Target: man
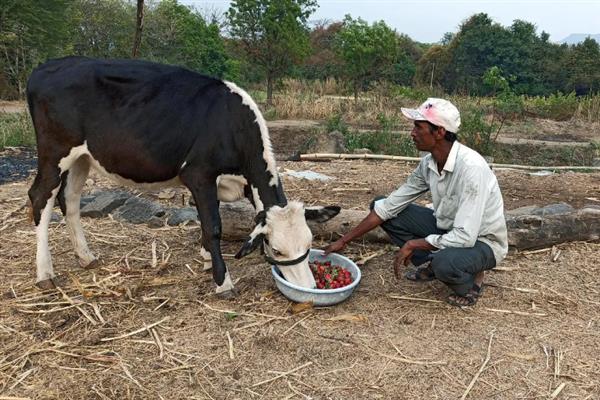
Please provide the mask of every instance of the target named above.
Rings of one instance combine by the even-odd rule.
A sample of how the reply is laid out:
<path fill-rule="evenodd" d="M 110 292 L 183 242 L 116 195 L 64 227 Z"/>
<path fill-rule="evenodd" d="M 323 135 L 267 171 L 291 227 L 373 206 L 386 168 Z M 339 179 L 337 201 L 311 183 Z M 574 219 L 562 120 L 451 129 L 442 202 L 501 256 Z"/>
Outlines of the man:
<path fill-rule="evenodd" d="M 493 269 L 505 256 L 508 248 L 502 196 L 495 176 L 481 155 L 456 141 L 456 133 L 460 125 L 460 113 L 453 104 L 443 99 L 429 98 L 417 109 L 401 109 L 405 117 L 414 121 L 411 136 L 418 150 L 431 153 L 423 158 L 406 183 L 390 194 L 387 198 L 375 199 L 371 206 L 371 213 L 349 232 L 326 248 L 325 253 L 341 251 L 347 243 L 380 225 L 400 248 L 394 262 L 395 275 L 398 279 L 403 265 L 407 266 L 412 261 L 414 268 L 405 274 L 406 278 L 415 281 L 441 280 L 455 292 L 448 297 L 448 302 L 459 307 L 475 305 L 481 292 L 485 270 Z M 433 210 L 411 203 L 429 190 L 432 196 Z"/>

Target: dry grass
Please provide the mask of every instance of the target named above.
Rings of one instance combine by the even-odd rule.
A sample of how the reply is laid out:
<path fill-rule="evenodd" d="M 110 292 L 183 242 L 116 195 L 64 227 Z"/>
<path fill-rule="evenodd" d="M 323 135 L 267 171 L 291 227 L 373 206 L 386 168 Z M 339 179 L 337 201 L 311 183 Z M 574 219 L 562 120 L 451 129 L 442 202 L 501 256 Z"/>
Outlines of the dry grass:
<path fill-rule="evenodd" d="M 347 302 L 331 308 L 297 310 L 279 294 L 265 264 L 257 253 L 241 260 L 226 258 L 241 296 L 229 302 L 214 296 L 212 279 L 199 262 L 198 228 L 194 226 L 156 229 L 104 219 L 83 221 L 92 250 L 102 257 L 101 268 L 89 271 L 76 268 L 64 223 L 52 223 L 50 236 L 56 271 L 63 277 L 62 289 L 43 292 L 33 287 L 35 239 L 23 207 L 28 182 L 0 186 L 0 247 L 0 286 L 5 294 L 0 306 L 0 398 L 63 399 L 272 399 L 313 398 L 326 399 L 467 398 L 522 399 L 545 398 L 595 399 L 600 396 L 600 360 L 596 355 L 600 342 L 600 243 L 576 243 L 513 255 L 488 276 L 486 292 L 475 308 L 462 310 L 445 304 L 446 288 L 438 282 L 422 284 L 396 280 L 392 275 L 393 248 L 355 242 L 345 253 L 354 259 L 368 258 L 360 288 Z M 334 163 L 286 163 L 282 166 L 295 169 L 309 168 L 338 177 L 337 185 L 347 187 L 345 180 L 370 188 L 373 193 L 335 192 L 335 199 L 304 181 L 285 179 L 289 196 L 311 203 L 343 199 L 344 207 L 364 208 L 366 197 L 385 191 L 411 168 L 398 163 L 338 162 Z M 529 195 L 509 186 L 514 180 L 508 178 L 503 188 L 512 197 Z M 232 254 L 240 243 L 224 243 L 224 253 Z M 374 171 L 385 172 L 386 179 L 376 179 Z M 581 179 L 576 186 L 591 184 Z"/>

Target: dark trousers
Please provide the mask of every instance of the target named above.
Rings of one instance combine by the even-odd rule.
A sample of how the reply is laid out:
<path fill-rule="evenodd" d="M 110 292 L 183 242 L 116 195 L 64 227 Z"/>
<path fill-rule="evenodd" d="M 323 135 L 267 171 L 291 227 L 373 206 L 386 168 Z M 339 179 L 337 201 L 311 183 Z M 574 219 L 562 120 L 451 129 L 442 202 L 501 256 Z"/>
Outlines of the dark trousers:
<path fill-rule="evenodd" d="M 463 296 L 473 288 L 475 275 L 482 271 L 494 268 L 496 263 L 492 249 L 486 244 L 478 240 L 472 248 L 447 248 L 437 251 L 416 250 L 413 254 L 411 261 L 417 266 L 431 261 L 431 266 L 436 278 L 446 284 L 457 294 Z M 436 226 L 436 220 L 431 209 L 413 204 L 411 204 L 397 216 L 384 222 L 381 226 L 390 237 L 393 243 L 401 247 L 409 240 L 416 239 L 421 239 L 431 234 L 442 234 L 447 233 Z M 370 208 L 374 208 L 374 202 L 384 197 L 379 197 L 372 202 Z"/>

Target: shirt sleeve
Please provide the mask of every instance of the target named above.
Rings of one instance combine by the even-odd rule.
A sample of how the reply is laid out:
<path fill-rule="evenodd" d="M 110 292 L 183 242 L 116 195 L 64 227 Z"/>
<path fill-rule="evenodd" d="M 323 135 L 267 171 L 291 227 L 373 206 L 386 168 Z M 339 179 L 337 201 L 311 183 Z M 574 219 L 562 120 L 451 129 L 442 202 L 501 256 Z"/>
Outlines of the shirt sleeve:
<path fill-rule="evenodd" d="M 452 229 L 443 235 L 432 234 L 425 238 L 427 242 L 439 249 L 450 248 L 469 248 L 474 246 L 479 235 L 486 204 L 489 196 L 489 171 L 485 171 L 485 166 L 469 167 L 462 178 L 463 183 L 461 186 L 458 210 L 455 216 Z"/>
<path fill-rule="evenodd" d="M 424 157 L 419 165 L 408 178 L 407 182 L 391 193 L 388 197 L 375 202 L 374 210 L 377 215 L 384 220 L 393 218 L 406 208 L 406 206 L 415 200 L 424 193 L 430 189 L 423 171 L 427 169 L 426 157 Z"/>

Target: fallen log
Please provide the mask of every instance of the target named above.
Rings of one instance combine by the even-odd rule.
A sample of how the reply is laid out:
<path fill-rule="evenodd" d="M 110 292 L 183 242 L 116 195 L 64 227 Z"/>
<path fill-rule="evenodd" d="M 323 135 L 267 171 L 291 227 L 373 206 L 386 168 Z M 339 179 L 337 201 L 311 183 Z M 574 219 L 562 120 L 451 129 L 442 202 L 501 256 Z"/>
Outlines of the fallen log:
<path fill-rule="evenodd" d="M 542 248 L 565 242 L 596 240 L 600 239 L 600 206 L 588 206 L 577 210 L 566 204 L 556 204 L 543 207 L 537 207 L 533 206 L 506 212 L 509 246 L 519 250 Z M 254 209 L 247 201 L 221 204 L 221 215 L 223 223 L 223 239 L 228 240 L 240 240 L 246 238 L 253 227 Z M 336 240 L 355 226 L 368 214 L 368 210 L 342 210 L 339 215 L 325 223 L 308 222 L 314 237 L 326 240 Z M 380 227 L 362 236 L 361 240 L 372 242 L 390 242 L 388 237 Z"/>

